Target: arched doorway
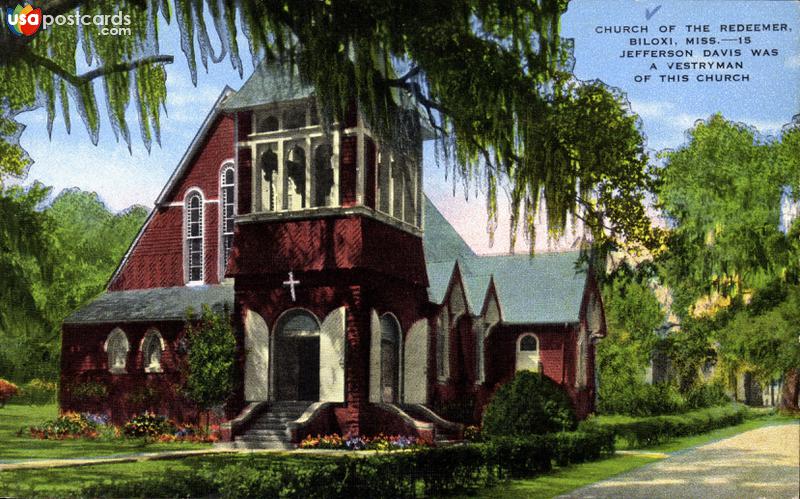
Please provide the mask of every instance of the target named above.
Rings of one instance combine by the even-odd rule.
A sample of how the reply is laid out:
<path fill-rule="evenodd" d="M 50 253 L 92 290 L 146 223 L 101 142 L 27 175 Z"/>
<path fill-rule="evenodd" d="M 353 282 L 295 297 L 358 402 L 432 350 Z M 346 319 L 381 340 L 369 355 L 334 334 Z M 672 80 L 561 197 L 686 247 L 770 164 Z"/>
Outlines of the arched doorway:
<path fill-rule="evenodd" d="M 399 324 L 394 316 L 390 314 L 385 314 L 380 318 L 381 338 L 381 400 L 386 403 L 394 403 L 399 401 L 399 374 L 401 337 Z"/>
<path fill-rule="evenodd" d="M 320 328 L 318 319 L 308 311 L 298 309 L 287 312 L 279 320 L 275 330 L 274 380 L 275 400 L 290 400 L 313 401 L 319 400 L 319 376 Z"/>

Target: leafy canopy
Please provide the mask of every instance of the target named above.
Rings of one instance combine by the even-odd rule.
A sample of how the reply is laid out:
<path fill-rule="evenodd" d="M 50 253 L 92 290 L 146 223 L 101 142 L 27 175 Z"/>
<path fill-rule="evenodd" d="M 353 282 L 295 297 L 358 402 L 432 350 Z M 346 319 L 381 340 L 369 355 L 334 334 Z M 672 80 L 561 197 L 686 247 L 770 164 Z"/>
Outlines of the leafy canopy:
<path fill-rule="evenodd" d="M 531 238 L 537 209 L 544 208 L 551 235 L 560 235 L 572 216 L 583 219 L 598 241 L 621 235 L 634 242 L 651 242 L 652 234 L 641 203 L 648 184 L 644 170 L 647 160 L 636 121 L 621 97 L 597 82 L 577 83 L 571 75 L 571 44 L 559 35 L 560 18 L 569 5 L 567 0 L 460 0 L 444 2 L 381 0 L 357 3 L 349 0 L 260 2 L 179 0 L 110 1 L 46 0 L 38 4 L 46 14 L 123 12 L 131 15 L 132 36 L 104 36 L 96 29 L 55 26 L 31 38 L 15 38 L 5 32 L 0 36 L 0 93 L 10 96 L 11 113 L 38 103 L 46 107 L 50 128 L 58 108 L 69 128 L 71 100 L 95 142 L 99 128 L 97 86 L 103 89 L 114 134 L 131 144 L 125 114 L 132 100 L 139 116 L 140 135 L 146 146 L 159 137 L 161 111 L 166 101 L 165 68 L 173 57 L 159 53 L 158 35 L 163 22 L 175 18 L 181 34 L 181 46 L 195 82 L 198 57 L 202 66 L 227 58 L 241 76 L 243 68 L 236 34 L 245 34 L 253 61 L 283 59 L 295 64 L 302 80 L 314 84 L 324 123 L 342 119 L 350 102 L 357 100 L 374 130 L 402 145 L 400 101 L 416 104 L 438 135 L 439 154 L 452 167 L 454 187 L 459 180 L 467 193 L 473 184 L 487 190 L 492 229 L 496 223 L 498 190 L 508 188 L 513 211 L 512 229 L 521 224 Z M 18 163 L 7 171 L 20 172 Z"/>

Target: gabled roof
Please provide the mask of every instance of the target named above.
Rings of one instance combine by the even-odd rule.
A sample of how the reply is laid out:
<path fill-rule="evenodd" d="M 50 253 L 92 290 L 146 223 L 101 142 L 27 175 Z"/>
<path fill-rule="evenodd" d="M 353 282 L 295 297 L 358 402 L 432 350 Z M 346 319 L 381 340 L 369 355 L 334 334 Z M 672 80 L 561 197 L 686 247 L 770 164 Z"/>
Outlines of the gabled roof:
<path fill-rule="evenodd" d="M 296 70 L 292 73 L 286 70 L 286 66 L 278 63 L 264 61 L 258 66 L 250 77 L 234 95 L 226 101 L 222 108 L 225 112 L 232 112 L 257 106 L 286 101 L 296 100 L 306 98 L 312 95 L 314 90 L 313 86 L 302 83 Z"/>
<path fill-rule="evenodd" d="M 475 316 L 481 313 L 490 285 L 493 279 L 505 323 L 529 324 L 538 323 L 578 323 L 588 275 L 585 265 L 579 265 L 580 252 L 539 253 L 532 257 L 526 254 L 518 255 L 476 255 L 426 196 L 426 210 L 424 244 L 429 285 L 428 294 L 430 302 L 442 304 L 457 264 L 470 311 Z"/>
<path fill-rule="evenodd" d="M 158 206 L 166 202 L 169 194 L 182 177 L 191 164 L 191 160 L 197 151 L 211 127 L 220 113 L 221 108 L 220 106 L 234 91 L 230 87 L 226 86 L 220 94 L 209 112 L 206 116 L 200 128 L 193 138 L 188 148 L 183 155 L 169 179 L 155 201 L 155 207 L 151 211 L 114 272 L 107 282 L 106 287 L 112 284 L 126 264 L 133 250 L 137 245 L 140 239 L 147 229 L 155 213 Z"/>
<path fill-rule="evenodd" d="M 202 305 L 206 304 L 216 312 L 221 312 L 226 305 L 232 311 L 234 298 L 234 290 L 232 285 L 207 285 L 203 286 L 187 286 L 106 292 L 65 319 L 64 324 L 108 323 L 154 321 L 183 321 L 186 317 L 187 309 L 191 308 L 198 315 L 201 311 Z"/>

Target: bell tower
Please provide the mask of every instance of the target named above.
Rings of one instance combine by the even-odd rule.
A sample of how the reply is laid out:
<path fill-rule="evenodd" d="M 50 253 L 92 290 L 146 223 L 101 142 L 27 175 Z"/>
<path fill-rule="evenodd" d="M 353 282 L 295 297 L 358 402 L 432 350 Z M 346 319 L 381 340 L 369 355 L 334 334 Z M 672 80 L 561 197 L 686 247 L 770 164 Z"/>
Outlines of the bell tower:
<path fill-rule="evenodd" d="M 428 286 L 422 243 L 423 200 L 422 179 L 422 139 L 416 119 L 410 121 L 419 140 L 401 153 L 378 139 L 356 109 L 326 132 L 319 122 L 313 91 L 282 66 L 262 64 L 242 88 L 222 105 L 236 120 L 237 213 L 232 255 L 225 276 L 235 280 L 236 309 L 242 328 L 244 390 L 241 403 L 298 399 L 333 402 L 341 430 L 355 435 L 367 430 L 371 402 L 403 403 L 402 340 L 413 324 L 424 318 Z M 393 374 L 375 376 L 375 351 L 385 317 L 392 317 L 399 336 L 394 357 L 397 365 Z"/>

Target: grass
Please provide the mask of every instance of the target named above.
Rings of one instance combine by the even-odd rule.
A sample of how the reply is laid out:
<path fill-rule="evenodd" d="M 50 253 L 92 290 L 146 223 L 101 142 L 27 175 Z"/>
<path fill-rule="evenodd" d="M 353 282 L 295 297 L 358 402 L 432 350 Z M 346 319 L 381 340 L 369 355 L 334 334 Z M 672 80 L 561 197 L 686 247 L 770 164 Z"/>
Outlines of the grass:
<path fill-rule="evenodd" d="M 658 453 L 672 453 L 702 445 L 765 426 L 798 422 L 797 417 L 770 415 L 761 418 L 748 420 L 741 424 L 712 431 L 704 434 L 679 438 L 663 444 L 642 449 L 642 454 L 619 454 L 609 459 L 556 469 L 553 473 L 529 479 L 514 480 L 490 489 L 481 490 L 477 497 L 530 498 L 528 497 L 548 498 L 567 493 L 576 489 L 646 465 L 663 459 Z"/>
<path fill-rule="evenodd" d="M 171 451 L 210 448 L 210 444 L 198 443 L 147 443 L 142 439 L 86 440 L 82 439 L 68 440 L 41 440 L 31 438 L 27 432 L 27 426 L 56 418 L 58 411 L 56 404 L 40 405 L 24 405 L 10 404 L 0 409 L 0 461 L 11 461 L 32 459 L 93 457 L 145 452 Z M 18 436 L 19 429 L 23 429 L 22 433 Z"/>

